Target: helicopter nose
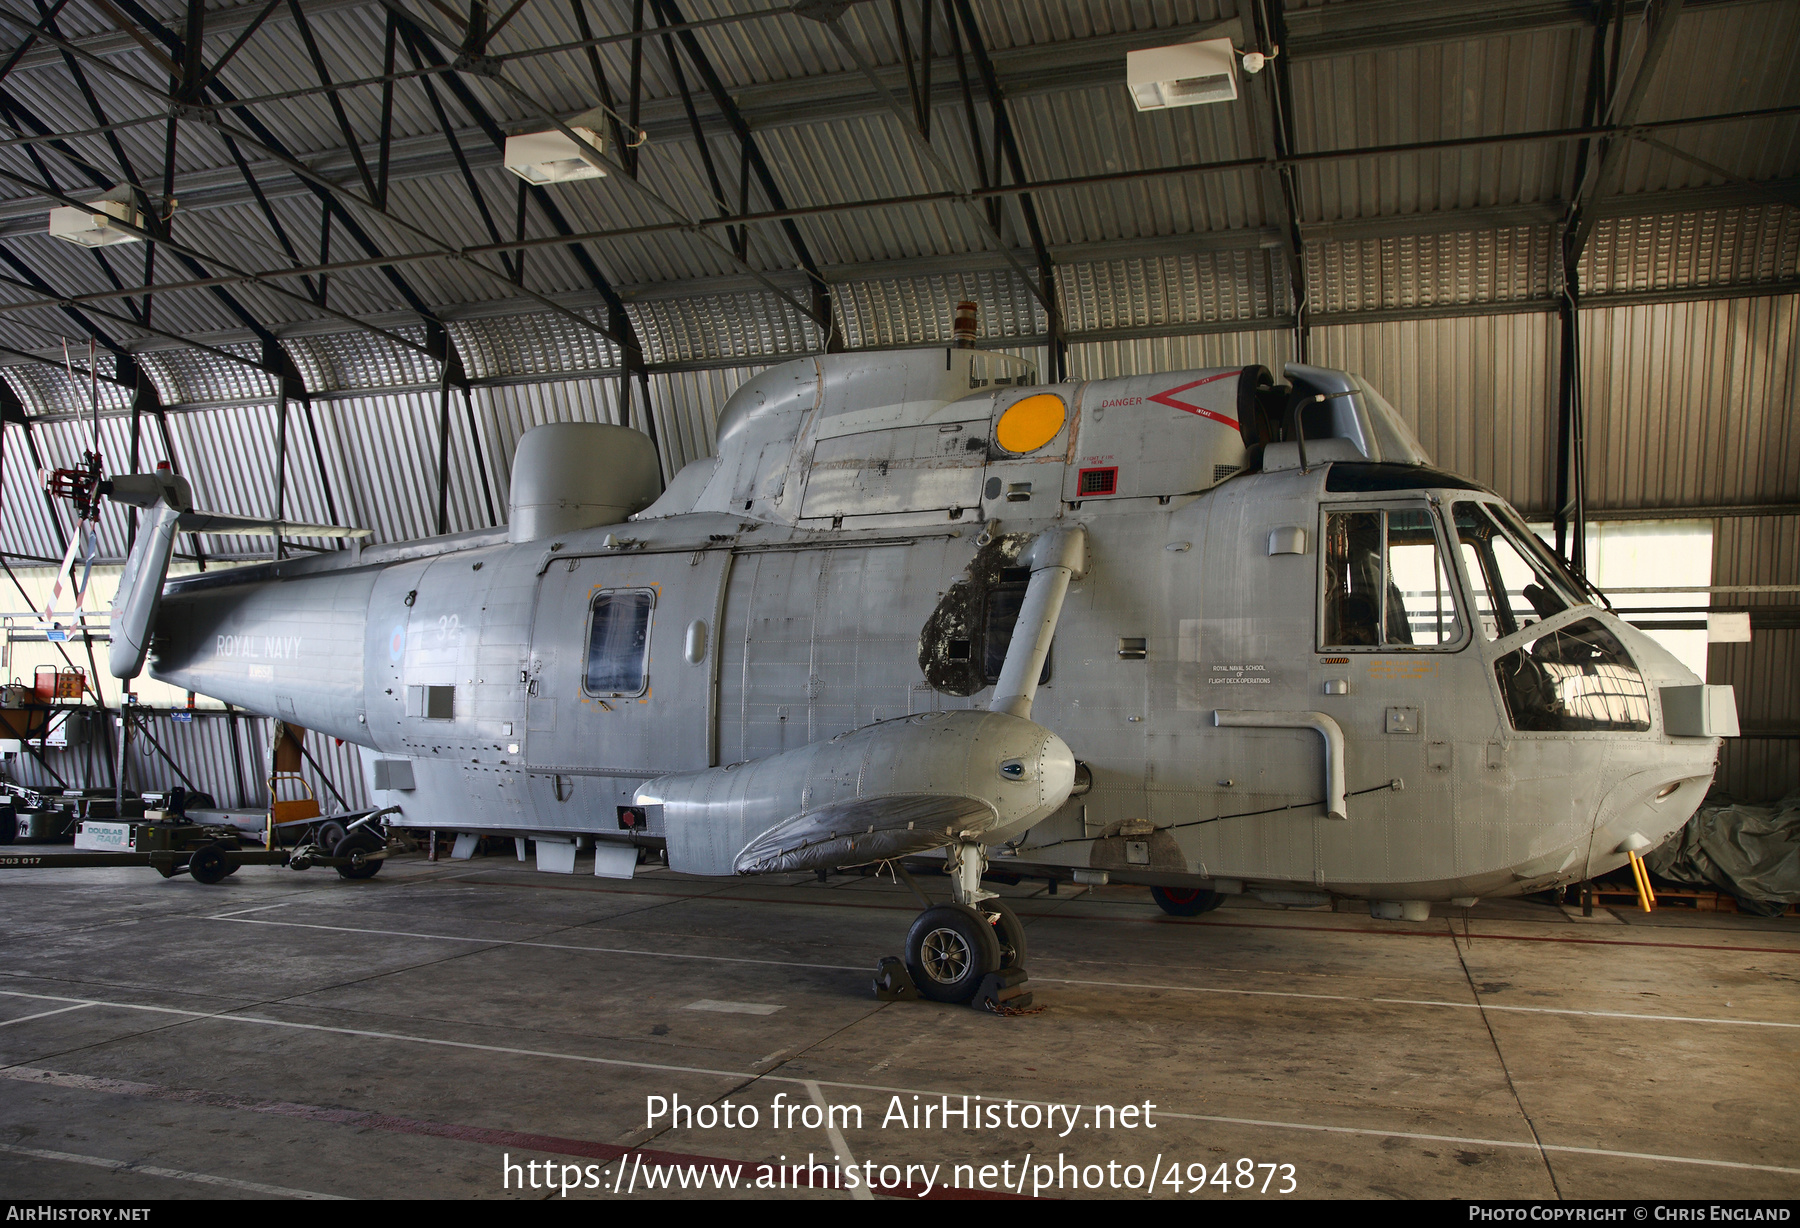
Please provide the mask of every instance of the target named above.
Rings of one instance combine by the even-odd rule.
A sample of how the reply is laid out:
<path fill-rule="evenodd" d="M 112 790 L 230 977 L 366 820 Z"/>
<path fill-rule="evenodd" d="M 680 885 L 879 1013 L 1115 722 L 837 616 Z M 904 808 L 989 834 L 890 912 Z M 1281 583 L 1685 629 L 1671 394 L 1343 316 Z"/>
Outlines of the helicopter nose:
<path fill-rule="evenodd" d="M 1704 798 L 1714 776 L 1718 743 L 1708 720 L 1695 721 L 1682 706 L 1717 698 L 1729 701 L 1728 688 L 1706 688 L 1701 678 L 1647 633 L 1609 614 L 1604 620 L 1625 647 L 1642 680 L 1652 711 L 1651 729 L 1614 744 L 1609 756 L 1634 768 L 1603 795 L 1597 808 L 1584 874 L 1591 879 L 1624 865 L 1632 851 L 1641 854 L 1660 844 L 1687 822 Z M 1720 725 L 1719 732 L 1735 732 L 1735 720 Z"/>

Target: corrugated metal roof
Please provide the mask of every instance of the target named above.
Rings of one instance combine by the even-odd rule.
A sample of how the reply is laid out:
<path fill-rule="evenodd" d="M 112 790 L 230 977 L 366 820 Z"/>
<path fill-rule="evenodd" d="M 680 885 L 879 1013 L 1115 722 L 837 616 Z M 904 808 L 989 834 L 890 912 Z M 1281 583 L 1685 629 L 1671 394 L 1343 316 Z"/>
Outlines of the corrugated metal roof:
<path fill-rule="evenodd" d="M 799 311 L 792 300 L 764 291 L 701 299 L 654 300 L 628 305 L 627 309 L 646 344 L 646 358 L 655 362 L 674 362 L 782 354 L 799 354 L 821 347 L 822 331 Z"/>
<path fill-rule="evenodd" d="M 1291 63 L 1301 151 L 1543 128 L 1574 122 L 1590 35 L 1569 23 L 1473 38 L 1432 38 L 1425 11 L 1394 12 L 1421 30 L 1382 50 L 1305 56 Z M 1075 73 L 1063 87 L 1015 55 L 1008 79 L 1022 82 L 1009 106 L 1027 173 L 1035 180 L 1256 155 L 1253 108 L 1268 79 L 1244 78 L 1244 103 L 1138 115 L 1121 87 Z M 1298 195 L 1303 219 L 1397 218 L 1464 208 L 1557 200 L 1568 192 L 1574 146 L 1536 144 L 1334 162 L 1301 169 Z M 951 94 L 933 110 L 937 147 L 956 167 L 957 186 L 927 167 L 892 116 L 858 102 L 846 112 L 765 127 L 757 137 L 788 203 L 807 206 L 971 185 L 978 179 L 965 116 Z M 1682 51 L 1659 69 L 1641 115 L 1651 118 L 1794 100 L 1797 19 L 1791 4 L 1751 3 L 1688 11 L 1675 37 Z M 1276 216 L 1267 179 L 1253 171 L 1146 179 L 1038 193 L 1035 205 L 1052 246 L 1261 228 Z M 836 265 L 992 250 L 994 244 L 969 208 L 945 202 L 814 215 L 797 222 L 817 262 Z M 782 15 L 709 28 L 695 35 L 733 91 L 809 90 L 821 79 L 867 94 L 843 52 L 817 23 Z M 1520 297 L 1517 282 L 1536 283 L 1538 245 L 1513 246 L 1529 267 L 1491 274 L 1495 285 L 1445 293 L 1445 256 L 1309 248 L 1313 304 L 1488 302 Z M 1089 7 L 1017 0 L 978 12 L 991 52 L 1033 47 L 1060 65 L 1085 42 L 1131 31 L 1183 31 L 1236 11 L 1228 2 Z M 731 275 L 741 270 L 717 245 L 678 230 L 617 236 L 588 246 L 593 259 L 613 281 L 635 285 Z M 1665 132 L 1662 137 L 1752 178 L 1800 171 L 1800 123 L 1782 119 Z M 432 172 L 395 179 L 389 208 L 439 239 L 462 246 L 492 238 L 453 165 L 440 156 Z M 177 234 L 238 267 L 275 269 L 288 262 L 258 209 L 237 190 L 239 202 L 176 217 Z M 316 84 L 296 25 L 284 12 L 269 21 L 224 70 L 240 98 Z M 718 208 L 691 136 L 677 120 L 644 149 L 644 180 L 686 218 L 710 217 Z M 335 81 L 379 73 L 384 15 L 377 6 L 325 6 L 311 21 Z M 304 160 L 332 159 L 341 182 L 358 185 L 327 98 L 316 94 L 257 106 L 257 115 Z M 672 215 L 615 177 L 550 189 L 572 226 L 586 230 L 664 225 Z M 595 90 L 584 52 L 506 60 L 503 72 L 543 106 L 566 114 L 592 103 Z M 400 264 L 397 272 L 433 307 L 494 303 L 519 291 L 467 262 L 436 260 Z M 438 89 L 501 234 L 509 234 L 516 185 L 448 89 Z M 92 123 L 59 58 L 28 59 L 16 72 L 49 123 L 78 128 Z M 248 148 L 303 259 L 315 258 L 318 205 L 260 151 Z M 39 239 L 18 250 L 62 291 L 96 291 L 111 285 L 91 254 Z M 157 320 L 182 336 L 231 331 L 240 324 L 212 293 L 163 294 Z M 405 310 L 405 301 L 380 271 L 366 268 L 332 275 L 332 303 L 363 317 Z M 496 40 L 501 53 L 569 41 L 579 33 L 564 5 L 524 7 Z M 177 151 L 178 186 L 196 174 L 229 185 L 236 175 L 216 133 L 188 123 Z M 891 16 L 881 5 L 851 7 L 845 25 L 871 62 L 888 69 L 901 58 Z M 1669 155 L 1633 151 L 1618 185 L 1625 194 L 1722 181 L 1688 163 L 1678 175 L 1652 166 Z M 554 297 L 593 289 L 561 244 L 528 255 L 527 284 Z M 395 86 L 394 134 L 403 142 L 443 143 L 420 81 Z M 0 343 L 34 349 L 75 326 L 54 309 L 0 316 Z M 508 131 L 542 125 L 534 107 L 474 74 L 460 79 Z M 250 285 L 230 291 L 271 327 L 319 318 L 307 303 Z M 729 198 L 735 191 L 736 151 L 690 65 L 689 76 Z M 380 89 L 340 90 L 350 124 L 369 158 L 380 121 Z M 107 114 L 127 117 L 156 107 L 140 90 L 89 66 Z M 681 335 L 644 338 L 647 351 L 694 354 L 692 326 L 708 309 L 657 308 Z M 765 269 L 792 269 L 795 257 L 777 227 L 752 226 L 749 259 Z M 118 135 L 140 175 L 161 162 L 161 125 L 123 127 Z M 647 100 L 670 113 L 675 87 L 660 39 L 645 54 Z M 1742 269 L 1767 249 L 1753 235 L 1712 249 L 1712 264 Z M 418 247 L 422 241 L 360 211 L 361 222 L 384 247 Z M 625 43 L 598 50 L 614 89 L 623 91 L 630 55 Z M 107 56 L 150 82 L 159 75 L 144 51 L 128 44 Z M 1082 298 L 1065 315 L 1129 318 L 1141 308 L 1125 300 L 1108 307 Z M 80 153 L 110 178 L 120 173 L 104 140 L 76 138 Z M 934 40 L 940 86 L 951 69 L 941 10 Z M 1006 243 L 1024 242 L 1018 207 L 1004 204 Z M 139 266 L 136 248 L 105 254 L 123 278 Z M 1634 260 L 1654 257 L 1660 239 L 1624 237 Z M 339 225 L 332 244 L 338 258 L 363 254 Z M 1678 283 L 1716 285 L 1724 280 L 1697 264 Z M 708 18 L 740 7 L 710 0 L 683 10 Z M 65 10 L 62 21 L 84 37 L 104 29 Z M 596 30 L 620 30 L 619 12 L 593 10 Z M 537 239 L 552 232 L 534 207 L 526 231 Z M 127 341 L 143 334 L 121 320 L 105 325 Z M 906 325 L 864 327 L 872 335 L 906 335 Z M 167 257 L 158 277 L 189 276 Z M 0 162 L 30 170 L 14 148 Z M 1505 245 L 1505 228 L 1480 242 Z M 768 204 L 752 185 L 753 208 Z"/>
<path fill-rule="evenodd" d="M 1072 344 L 1068 355 L 1071 379 L 1106 379 L 1135 374 L 1259 364 L 1278 374 L 1293 355 L 1291 332 L 1257 331 Z"/>
<path fill-rule="evenodd" d="M 1582 260 L 1582 286 L 1587 293 L 1608 293 L 1764 283 L 1793 278 L 1800 273 L 1800 209 L 1777 204 L 1647 217 L 1607 219 L 1597 225 Z"/>
<path fill-rule="evenodd" d="M 557 315 L 535 314 L 496 319 L 477 319 L 452 322 L 448 329 L 469 375 L 476 379 L 531 375 L 555 376 L 617 367 L 621 359 L 618 347 L 598 332 Z"/>
<path fill-rule="evenodd" d="M 1265 319 L 1288 313 L 1290 295 L 1284 254 L 1278 249 L 1253 249 L 1228 252 L 1190 253 L 1177 256 L 1110 261 L 1061 267 L 1058 281 L 1066 325 L 1071 332 L 1165 327 L 1180 324 L 1209 324 L 1252 319 Z"/>
<path fill-rule="evenodd" d="M 1005 270 L 850 283 L 834 286 L 833 303 L 847 348 L 860 348 L 933 343 L 949 340 L 956 302 L 975 301 L 982 335 L 988 339 L 1040 335 L 1048 326 L 1041 306 L 1032 290 L 1014 270 Z"/>
<path fill-rule="evenodd" d="M 1306 281 L 1310 310 L 1316 313 L 1364 311 L 1544 299 L 1552 293 L 1552 272 L 1558 261 L 1553 232 L 1547 227 L 1514 227 L 1506 229 L 1311 243 L 1306 246 Z"/>

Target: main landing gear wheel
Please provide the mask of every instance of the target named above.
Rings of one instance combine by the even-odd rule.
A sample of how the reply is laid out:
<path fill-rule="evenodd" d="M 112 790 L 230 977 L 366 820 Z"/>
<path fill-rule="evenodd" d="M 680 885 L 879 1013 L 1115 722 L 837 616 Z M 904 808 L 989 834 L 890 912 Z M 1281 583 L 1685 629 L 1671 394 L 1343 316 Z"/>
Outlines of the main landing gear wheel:
<path fill-rule="evenodd" d="M 369 854 L 380 850 L 384 845 L 379 839 L 362 831 L 344 836 L 336 845 L 333 851 L 334 858 L 348 858 L 350 864 L 337 866 L 337 871 L 341 877 L 350 880 L 366 880 L 378 873 L 384 863 L 381 859 L 370 859 Z"/>
<path fill-rule="evenodd" d="M 972 999 L 985 977 L 1003 967 L 1001 946 L 994 924 L 973 909 L 959 904 L 944 904 L 927 909 L 916 918 L 907 937 L 905 961 L 909 973 L 922 996 L 938 1002 L 965 1003 Z"/>
<path fill-rule="evenodd" d="M 1223 895 L 1216 891 L 1200 888 L 1176 888 L 1153 886 L 1151 892 L 1156 904 L 1167 914 L 1179 917 L 1192 917 L 1214 910 L 1223 903 Z"/>

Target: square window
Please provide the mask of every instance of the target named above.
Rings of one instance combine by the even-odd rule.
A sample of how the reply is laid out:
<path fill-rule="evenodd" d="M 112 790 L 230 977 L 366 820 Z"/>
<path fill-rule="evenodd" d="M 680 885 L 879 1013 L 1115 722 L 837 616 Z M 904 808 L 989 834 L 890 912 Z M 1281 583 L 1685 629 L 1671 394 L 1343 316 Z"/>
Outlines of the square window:
<path fill-rule="evenodd" d="M 608 590 L 596 593 L 592 601 L 587 665 L 584 676 L 584 689 L 590 694 L 616 697 L 642 695 L 646 689 L 648 633 L 655 594 L 649 590 Z"/>

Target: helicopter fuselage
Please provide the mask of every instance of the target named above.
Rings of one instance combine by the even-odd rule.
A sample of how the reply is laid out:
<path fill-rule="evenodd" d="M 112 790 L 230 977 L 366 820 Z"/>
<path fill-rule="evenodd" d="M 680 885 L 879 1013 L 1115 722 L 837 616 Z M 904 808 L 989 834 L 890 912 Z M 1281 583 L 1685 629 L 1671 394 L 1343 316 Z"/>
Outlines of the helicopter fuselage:
<path fill-rule="evenodd" d="M 675 867 L 722 874 L 757 822 L 707 837 L 666 827 L 658 806 L 627 828 L 621 812 L 658 778 L 751 763 L 908 718 L 989 708 L 1032 575 L 1022 559 L 1047 528 L 1084 529 L 1087 561 L 1067 587 L 1029 718 L 1061 739 L 1082 765 L 1068 795 L 984 834 L 992 868 L 1260 893 L 1284 903 L 1331 897 L 1436 901 L 1528 893 L 1606 872 L 1686 821 L 1712 781 L 1718 739 L 1664 718 L 1664 690 L 1700 684 L 1669 652 L 1598 605 L 1491 491 L 1356 438 L 1356 429 L 1247 447 L 1226 401 L 1209 410 L 1191 390 L 1217 372 L 1055 386 L 1067 419 L 1024 454 L 999 446 L 1007 409 L 1045 389 L 1008 386 L 954 398 L 893 396 L 832 416 L 829 379 L 796 394 L 795 424 L 758 435 L 763 402 L 721 429 L 721 455 L 633 520 L 512 541 L 503 530 L 275 563 L 171 582 L 158 615 L 150 665 L 156 678 L 360 745 L 371 796 L 399 826 L 607 843 L 666 844 Z"/>

